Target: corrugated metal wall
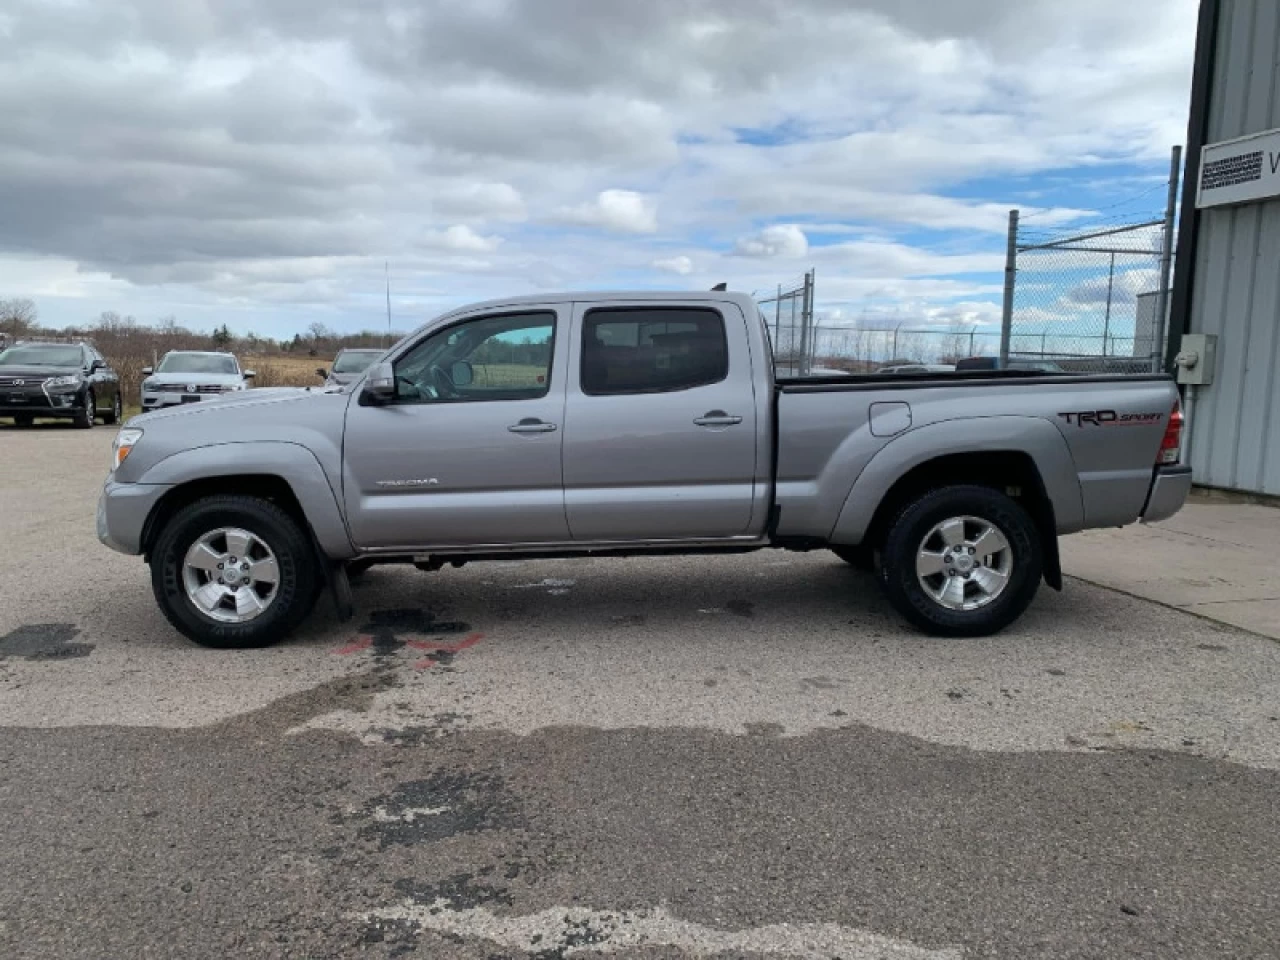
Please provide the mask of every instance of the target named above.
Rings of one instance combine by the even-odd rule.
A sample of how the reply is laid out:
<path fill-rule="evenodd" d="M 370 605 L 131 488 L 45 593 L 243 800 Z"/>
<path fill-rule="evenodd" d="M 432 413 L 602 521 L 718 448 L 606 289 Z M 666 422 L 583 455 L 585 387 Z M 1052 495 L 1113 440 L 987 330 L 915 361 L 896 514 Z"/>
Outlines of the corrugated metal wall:
<path fill-rule="evenodd" d="M 1192 424 L 1191 461 L 1197 483 L 1280 496 L 1280 297 L 1280 200 L 1202 211 L 1197 245 L 1191 319 L 1191 331 L 1219 335 L 1217 366 L 1213 385 L 1198 390 Z M 1210 143 L 1280 127 L 1280 4 L 1275 0 L 1223 0 L 1218 25 L 1206 140 Z"/>

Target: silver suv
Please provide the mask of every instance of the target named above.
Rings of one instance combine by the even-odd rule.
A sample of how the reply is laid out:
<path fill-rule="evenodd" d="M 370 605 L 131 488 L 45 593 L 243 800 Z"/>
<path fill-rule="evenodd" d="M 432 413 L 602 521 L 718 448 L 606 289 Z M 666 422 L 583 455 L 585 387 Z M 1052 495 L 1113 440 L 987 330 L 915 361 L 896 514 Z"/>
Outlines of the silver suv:
<path fill-rule="evenodd" d="M 141 386 L 141 403 L 144 411 L 153 410 L 215 398 L 224 394 L 245 390 L 255 375 L 254 370 L 242 371 L 235 356 L 224 352 L 172 351 L 165 354 L 156 368 L 143 368 L 144 379 Z"/>
<path fill-rule="evenodd" d="M 331 369 L 327 370 L 320 366 L 316 371 L 318 376 L 324 379 L 326 386 L 339 385 L 347 385 L 360 377 L 366 369 L 388 351 L 381 348 L 366 349 L 362 348 L 348 348 L 340 350 L 333 362 Z"/>

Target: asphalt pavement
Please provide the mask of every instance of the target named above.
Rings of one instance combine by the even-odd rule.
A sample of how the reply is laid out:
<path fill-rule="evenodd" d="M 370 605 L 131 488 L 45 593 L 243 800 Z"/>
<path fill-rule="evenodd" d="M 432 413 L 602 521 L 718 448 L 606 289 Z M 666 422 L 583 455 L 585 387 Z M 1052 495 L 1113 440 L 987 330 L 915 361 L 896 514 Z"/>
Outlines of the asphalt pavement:
<path fill-rule="evenodd" d="M 226 957 L 619 958 L 1149 958 L 1280 957 L 1280 643 L 1080 581 L 1043 593 L 1020 623 L 1000 637 L 955 643 L 922 637 L 902 626 L 870 581 L 826 553 L 486 564 L 432 574 L 375 568 L 356 589 L 358 618 L 340 625 L 325 605 L 291 641 L 262 651 L 208 652 L 174 634 L 153 604 L 145 565 L 96 544 L 92 508 L 110 456 L 111 429 L 0 427 L 0 441 L 0 851 L 0 958 Z"/>

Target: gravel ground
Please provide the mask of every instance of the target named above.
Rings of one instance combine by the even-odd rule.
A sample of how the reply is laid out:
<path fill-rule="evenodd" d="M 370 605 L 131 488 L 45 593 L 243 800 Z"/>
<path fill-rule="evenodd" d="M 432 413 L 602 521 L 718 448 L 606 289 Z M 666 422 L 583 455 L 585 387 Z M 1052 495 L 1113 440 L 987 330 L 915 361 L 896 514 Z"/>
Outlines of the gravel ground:
<path fill-rule="evenodd" d="M 92 514 L 113 431 L 0 427 L 0 726 L 0 956 L 11 958 L 185 956 L 503 958 L 615 957 L 942 958 L 1280 957 L 1280 644 L 1081 583 L 1043 594 L 1017 627 L 996 639 L 943 643 L 903 629 L 866 578 L 824 554 L 476 565 L 431 575 L 384 567 L 357 587 L 358 619 L 340 625 L 323 605 L 298 637 L 274 649 L 233 654 L 201 650 L 172 633 L 153 604 L 145 566 L 97 545 Z"/>

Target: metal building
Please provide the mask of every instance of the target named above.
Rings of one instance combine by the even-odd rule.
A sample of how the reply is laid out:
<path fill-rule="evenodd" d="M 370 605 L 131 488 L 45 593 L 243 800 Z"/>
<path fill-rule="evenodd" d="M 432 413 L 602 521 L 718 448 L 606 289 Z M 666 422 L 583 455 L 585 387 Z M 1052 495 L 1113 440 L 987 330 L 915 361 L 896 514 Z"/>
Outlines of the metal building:
<path fill-rule="evenodd" d="M 1258 494 L 1280 495 L 1280 3 L 1275 0 L 1201 0 L 1174 284 L 1170 304 L 1169 360 L 1189 344 L 1203 360 L 1198 378 L 1210 382 L 1185 388 L 1184 403 L 1189 415 L 1189 457 L 1198 484 Z M 1182 334 L 1207 334 L 1217 338 L 1207 342 L 1185 341 Z"/>

